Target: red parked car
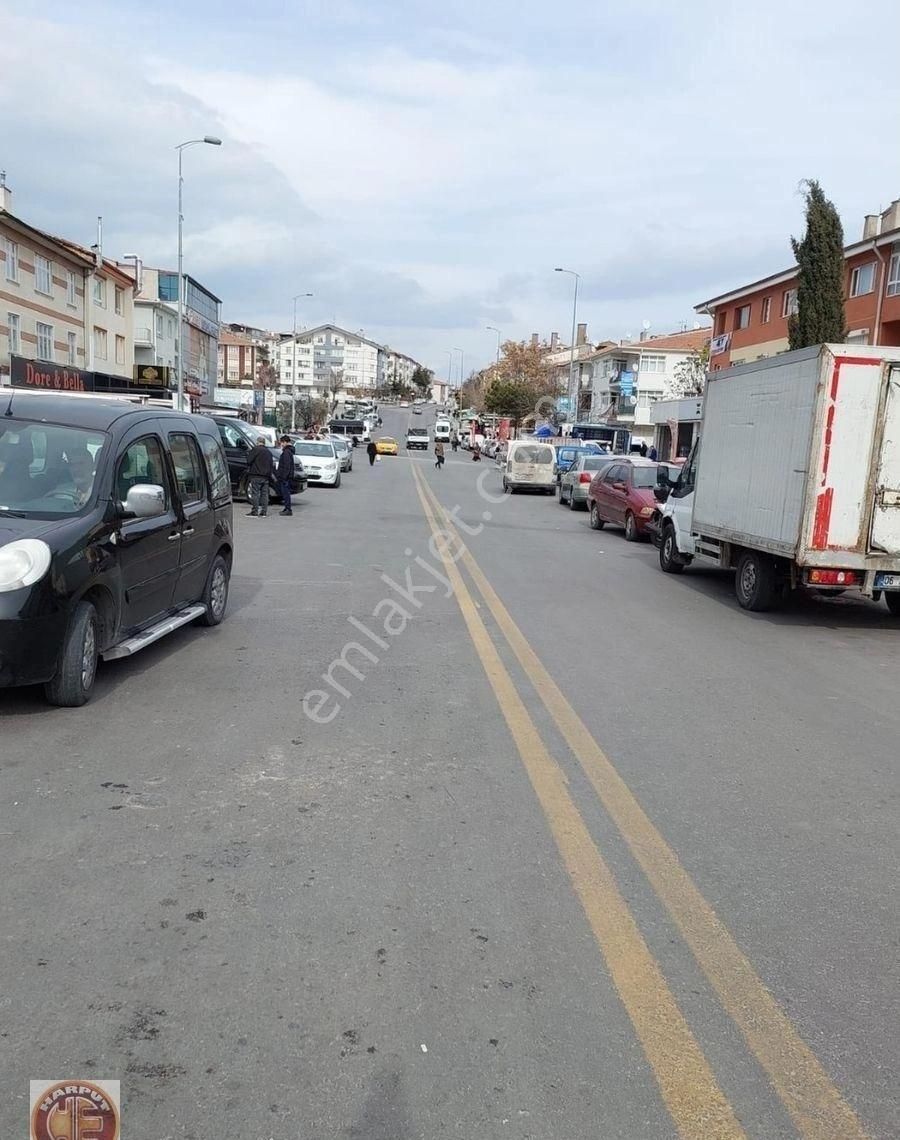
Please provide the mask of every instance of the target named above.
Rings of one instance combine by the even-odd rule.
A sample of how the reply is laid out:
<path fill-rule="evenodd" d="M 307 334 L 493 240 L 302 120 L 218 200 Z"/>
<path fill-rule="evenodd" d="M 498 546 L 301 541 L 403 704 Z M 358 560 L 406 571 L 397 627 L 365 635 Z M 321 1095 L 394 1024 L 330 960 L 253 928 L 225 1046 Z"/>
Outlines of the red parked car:
<path fill-rule="evenodd" d="M 608 523 L 624 526 L 626 541 L 637 541 L 647 533 L 647 527 L 656 507 L 653 491 L 662 474 L 672 483 L 678 477 L 679 468 L 677 464 L 659 462 L 639 457 L 623 457 L 619 461 L 598 472 L 590 484 L 588 495 L 591 528 L 600 530 Z"/>

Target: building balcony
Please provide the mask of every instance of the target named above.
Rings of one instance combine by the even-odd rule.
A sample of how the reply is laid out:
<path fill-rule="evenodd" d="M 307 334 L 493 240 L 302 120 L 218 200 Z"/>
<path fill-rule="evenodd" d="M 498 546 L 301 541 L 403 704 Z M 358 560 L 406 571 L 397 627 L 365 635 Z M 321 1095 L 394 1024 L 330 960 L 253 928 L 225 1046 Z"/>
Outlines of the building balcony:
<path fill-rule="evenodd" d="M 153 347 L 154 343 L 153 333 L 151 328 L 140 328 L 136 327 L 134 330 L 134 343 L 135 347 Z"/>

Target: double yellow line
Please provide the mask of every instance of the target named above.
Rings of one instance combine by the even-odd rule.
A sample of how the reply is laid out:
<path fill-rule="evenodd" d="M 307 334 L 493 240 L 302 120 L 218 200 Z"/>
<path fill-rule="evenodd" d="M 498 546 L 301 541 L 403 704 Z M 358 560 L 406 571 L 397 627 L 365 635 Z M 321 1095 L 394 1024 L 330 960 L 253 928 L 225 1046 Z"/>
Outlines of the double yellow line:
<path fill-rule="evenodd" d="M 528 643 L 488 581 L 416 465 L 410 467 L 424 511 L 474 645 L 540 803 L 572 883 L 680 1136 L 689 1140 L 735 1140 L 746 1136 L 676 1001 L 627 904 L 568 791 L 565 775 L 546 747 L 479 614 L 478 607 L 459 569 L 461 564 L 537 693 L 724 1007 L 742 1032 L 748 1047 L 765 1071 L 803 1140 L 867 1140 L 863 1127 L 744 955 Z"/>

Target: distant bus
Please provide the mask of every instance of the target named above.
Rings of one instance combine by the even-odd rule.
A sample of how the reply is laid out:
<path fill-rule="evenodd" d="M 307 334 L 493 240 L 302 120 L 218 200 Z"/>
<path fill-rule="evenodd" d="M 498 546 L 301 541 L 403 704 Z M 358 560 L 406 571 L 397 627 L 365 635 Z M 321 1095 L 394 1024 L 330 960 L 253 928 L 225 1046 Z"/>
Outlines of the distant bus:
<path fill-rule="evenodd" d="M 606 424 L 594 423 L 575 423 L 570 434 L 572 438 L 596 442 L 614 454 L 628 454 L 630 449 L 631 433 L 626 427 L 614 427 Z"/>

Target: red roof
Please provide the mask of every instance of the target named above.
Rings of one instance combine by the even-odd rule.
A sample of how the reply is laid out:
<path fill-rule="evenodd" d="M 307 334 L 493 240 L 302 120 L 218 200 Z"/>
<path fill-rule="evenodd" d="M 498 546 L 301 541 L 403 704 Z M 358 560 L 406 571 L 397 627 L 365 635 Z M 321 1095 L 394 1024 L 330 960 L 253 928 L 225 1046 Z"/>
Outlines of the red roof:
<path fill-rule="evenodd" d="M 702 349 L 710 340 L 712 333 L 712 328 L 708 326 L 700 329 L 649 337 L 645 340 L 634 342 L 625 342 L 617 347 L 633 350 L 638 349 L 649 349 L 688 352 Z"/>

